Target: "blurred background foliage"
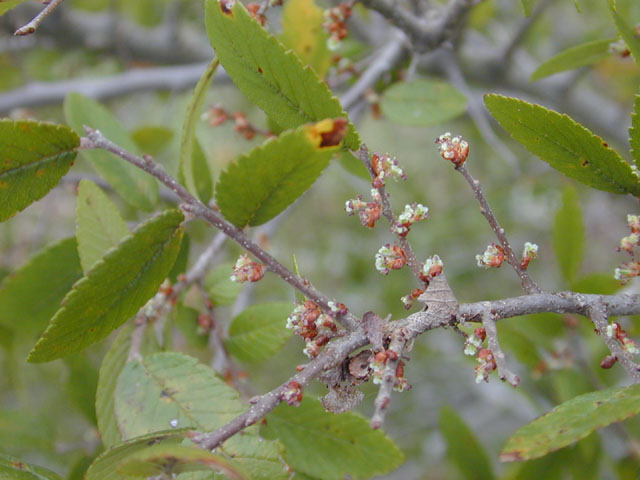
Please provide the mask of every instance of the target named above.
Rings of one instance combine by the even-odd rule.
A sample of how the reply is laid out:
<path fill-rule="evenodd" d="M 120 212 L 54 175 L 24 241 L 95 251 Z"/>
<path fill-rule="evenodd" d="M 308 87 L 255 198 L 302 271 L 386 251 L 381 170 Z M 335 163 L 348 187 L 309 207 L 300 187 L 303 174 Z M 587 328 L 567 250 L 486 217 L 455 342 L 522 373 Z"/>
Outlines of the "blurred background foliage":
<path fill-rule="evenodd" d="M 399 126 L 367 104 L 351 115 L 370 150 L 395 155 L 409 178 L 387 187 L 397 212 L 405 203 L 420 202 L 430 208 L 430 219 L 414 227 L 409 238 L 420 259 L 437 254 L 444 260 L 447 277 L 460 303 L 521 295 L 516 275 L 506 267 L 488 271 L 477 268 L 475 258 L 494 239 L 463 179 L 440 157 L 432 140 L 447 130 L 463 136 L 471 145 L 468 167 L 481 182 L 499 220 L 517 249 L 527 240 L 540 245 L 539 255 L 529 270 L 545 291 L 572 289 L 593 293 L 612 293 L 622 288 L 612 279 L 615 266 L 626 259 L 615 248 L 626 233 L 625 214 L 638 212 L 637 201 L 592 190 L 569 180 L 530 155 L 493 125 L 502 149 L 466 114 L 435 127 Z M 600 370 L 599 363 L 608 352 L 586 319 L 549 314 L 506 320 L 499 324 L 500 340 L 522 382 L 515 390 L 492 376 L 489 384 L 474 383 L 474 361 L 462 355 L 463 339 L 451 331 L 437 331 L 418 337 L 405 373 L 414 389 L 394 397 L 385 429 L 407 455 L 406 464 L 384 478 L 637 479 L 640 474 L 640 423 L 636 418 L 604 429 L 576 444 L 541 459 L 514 465 L 498 465 L 497 456 L 506 439 L 516 428 L 575 395 L 626 382 L 620 369 Z M 500 92 L 531 100 L 573 115 L 629 158 L 626 140 L 633 95 L 637 93 L 640 70 L 630 59 L 611 54 L 591 66 L 531 83 L 527 78 L 538 65 L 562 50 L 588 41 L 617 36 L 605 3 L 600 0 L 539 0 L 545 6 L 521 41 L 507 71 L 476 70 L 478 51 L 490 54 L 503 48 L 525 19 L 520 1 L 485 0 L 472 10 L 459 50 L 460 65 L 477 104 L 483 93 Z M 257 230 L 256 235 L 276 258 L 293 268 L 294 257 L 300 272 L 320 290 L 348 305 L 357 316 L 369 310 L 398 319 L 407 315 L 399 298 L 415 287 L 407 270 L 382 277 L 374 269 L 374 253 L 393 237 L 381 222 L 372 232 L 344 212 L 344 201 L 362 193 L 367 198 L 370 184 L 333 162 L 313 188 L 273 223 Z M 0 326 L 0 436 L 4 452 L 53 469 L 70 480 L 81 478 L 87 464 L 101 450 L 93 405 L 99 365 L 111 340 L 67 360 L 37 366 L 23 361 L 40 332 Z M 32 38 L 12 38 L 10 33 L 30 18 L 35 6 L 26 4 L 0 18 L 0 96 L 16 95 L 21 87 L 40 82 L 103 78 L 137 67 L 152 67 L 160 63 L 131 53 L 118 40 L 119 24 L 152 30 L 172 21 L 204 37 L 202 2 L 190 0 L 68 0 L 62 9 L 85 15 L 107 15 L 113 20 L 113 47 L 99 48 L 66 42 L 61 32 L 56 32 L 54 14 Z M 97 176 L 81 158 L 61 186 L 17 217 L 0 225 L 0 277 L 9 273 L 47 245 L 73 234 L 75 227 L 75 189 L 80 178 Z M 191 91 L 138 92 L 104 101 L 144 150 L 150 152 L 175 175 L 183 117 Z M 203 119 L 196 131 L 215 179 L 231 160 L 265 140 L 259 134 L 250 142 L 237 133 L 230 122 L 214 127 Z M 244 393 L 254 394 L 271 389 L 291 375 L 295 365 L 305 362 L 300 339 L 292 339 L 280 354 L 260 364 L 239 364 Z M 342 48 L 360 71 L 370 63 L 376 47 L 367 43 L 386 28 L 373 13 L 357 7 L 352 32 Z M 253 124 L 266 130 L 268 120 L 223 76 L 217 77 L 204 106 L 219 104 L 230 112 L 243 112 Z M 209 362 L 213 355 L 206 339 L 196 333 L 195 314 L 178 313 L 173 347 Z M 278 279 L 269 275 L 248 293 L 251 303 L 294 300 L 294 291 Z M 1 115 L 65 122 L 60 102 L 44 106 L 15 107 Z M 191 265 L 215 233 L 198 220 L 188 225 Z M 377 95 L 407 75 L 408 58 L 374 86 Z M 640 1 L 618 1 L 618 8 L 631 23 L 640 23 Z M 141 214 L 110 192 L 131 226 L 142 219 Z M 215 260 L 215 266 L 234 261 L 240 250 L 228 242 Z M 327 81 L 341 93 L 355 80 L 337 74 L 330 68 Z M 604 104 L 618 121 L 606 124 L 584 113 L 595 111 Z M 619 319 L 632 337 L 640 338 L 640 318 Z M 361 413 L 371 413 L 375 389 L 367 383 Z M 216 322 L 229 323 L 233 306 L 216 306 Z M 203 309 L 201 294 L 190 291 L 184 303 L 194 309 Z M 446 80 L 439 68 L 427 65 L 418 75 Z M 278 32 L 280 9 L 269 11 L 269 27 Z M 560 209 L 583 222 L 555 221 Z M 324 394 L 324 387 L 316 383 L 305 394 Z M 479 462 L 476 470 L 468 470 L 469 462 Z M 637 293 L 637 283 L 624 287 Z M 554 95 L 545 98 L 545 84 Z"/>

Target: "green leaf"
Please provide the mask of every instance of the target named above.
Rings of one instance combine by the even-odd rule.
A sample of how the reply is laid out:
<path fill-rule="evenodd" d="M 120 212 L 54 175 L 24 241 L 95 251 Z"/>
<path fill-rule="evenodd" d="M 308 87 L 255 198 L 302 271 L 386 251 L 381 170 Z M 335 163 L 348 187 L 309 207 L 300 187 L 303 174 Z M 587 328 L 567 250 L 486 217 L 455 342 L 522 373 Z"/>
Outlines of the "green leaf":
<path fill-rule="evenodd" d="M 117 471 L 124 475 L 148 478 L 153 476 L 179 474 L 184 472 L 205 471 L 218 471 L 224 473 L 232 479 L 241 479 L 248 478 L 229 460 L 204 449 L 194 446 L 165 444 L 153 445 L 153 446 L 130 455 L 119 464 Z"/>
<path fill-rule="evenodd" d="M 99 455 L 91 465 L 87 471 L 84 480 L 127 480 L 136 477 L 124 476 L 117 472 L 117 466 L 132 456 L 154 445 L 170 445 L 177 446 L 184 440 L 187 429 L 158 431 L 123 442 L 116 445 Z"/>
<path fill-rule="evenodd" d="M 270 438 L 277 437 L 285 446 L 285 461 L 296 471 L 325 480 L 341 479 L 348 475 L 353 479 L 367 478 L 386 473 L 395 469 L 404 461 L 403 454 L 393 442 L 379 430 L 372 430 L 366 419 L 352 412 L 337 414 L 327 412 L 318 400 L 306 397 L 298 408 L 293 408 L 283 403 L 267 416 L 266 430 Z"/>
<path fill-rule="evenodd" d="M 447 443 L 447 453 L 450 461 L 456 465 L 461 473 L 463 478 L 470 480 L 490 480 L 495 478 L 492 469 L 489 458 L 484 448 L 474 433 L 452 407 L 446 406 L 440 410 L 440 429 Z"/>
<path fill-rule="evenodd" d="M 224 443 L 224 452 L 233 457 L 235 463 L 242 467 L 243 471 L 247 472 L 252 480 L 285 480 L 291 477 L 282 461 L 284 450 L 283 444 L 276 440 L 267 440 L 245 430 L 246 434 L 233 436 Z"/>
<path fill-rule="evenodd" d="M 2 0 L 0 3 L 0 15 L 2 15 L 8 11 L 25 2 L 27 0 Z"/>
<path fill-rule="evenodd" d="M 228 10 L 225 6 L 231 3 L 221 3 L 217 0 L 205 0 L 205 18 L 208 35 L 212 45 L 225 70 L 243 93 L 277 123 L 287 129 L 327 118 L 347 117 L 338 101 L 311 68 L 303 66 L 300 60 L 293 52 L 289 51 L 253 19 L 240 2 L 235 2 Z M 359 149 L 360 139 L 351 123 L 345 141 L 345 146 L 353 150 Z"/>
<path fill-rule="evenodd" d="M 578 396 L 556 407 L 551 411 L 519 429 L 507 442 L 500 455 L 501 461 L 519 461 L 537 458 L 564 447 L 587 436 L 591 432 L 615 422 L 619 422 L 640 412 L 640 383 L 629 387 L 615 388 L 593 392 Z"/>
<path fill-rule="evenodd" d="M 103 256 L 105 252 L 119 243 L 121 239 L 131 233 L 117 208 L 104 192 L 99 187 L 89 180 L 84 179 L 79 183 L 78 190 L 76 220 L 76 236 L 78 244 L 78 252 L 83 270 L 85 274 Z"/>
<path fill-rule="evenodd" d="M 640 164 L 640 94 L 636 94 L 634 100 L 634 110 L 631 117 L 631 126 L 629 130 L 631 153 L 635 161 L 636 165 Z"/>
<path fill-rule="evenodd" d="M 183 126 L 180 155 L 180 174 L 184 180 L 184 184 L 191 193 L 198 196 L 204 203 L 208 203 L 212 194 L 212 179 L 204 153 L 195 135 L 197 125 L 200 120 L 200 114 L 201 108 L 218 66 L 220 62 L 216 57 L 209 65 L 197 84 L 187 108 L 187 112 Z"/>
<path fill-rule="evenodd" d="M 260 225 L 275 217 L 291 204 L 309 188 L 320 175 L 338 149 L 334 146 L 323 146 L 322 135 L 331 133 L 339 122 L 330 119 L 311 125 L 306 125 L 294 130 L 284 132 L 280 137 L 268 139 L 263 145 L 240 157 L 222 173 L 216 186 L 216 202 L 225 218 L 239 228 Z"/>
<path fill-rule="evenodd" d="M 522 6 L 525 14 L 528 18 L 531 14 L 535 5 L 536 1 L 537 0 L 521 0 Z"/>
<path fill-rule="evenodd" d="M 292 310 L 292 304 L 288 302 L 281 302 L 250 306 L 232 320 L 227 337 L 224 342 L 228 351 L 242 362 L 253 363 L 267 359 L 276 354 L 286 343 L 291 336 L 291 330 L 286 328 L 286 319 Z"/>
<path fill-rule="evenodd" d="M 111 249 L 73 288 L 64 299 L 61 307 L 52 319 L 49 326 L 28 356 L 28 362 L 44 362 L 53 360 L 83 349 L 105 337 L 131 317 L 154 295 L 174 264 L 179 249 L 183 231 L 181 224 L 185 217 L 179 210 L 168 210 L 141 224 L 132 235 L 125 238 L 115 249 Z"/>
<path fill-rule="evenodd" d="M 43 250 L 32 258 L 15 272 L 5 277 L 0 284 L 0 323 L 16 332 L 31 335 L 42 330 L 46 325 L 48 321 L 58 309 L 62 300 L 74 283 L 82 277 L 82 272 L 78 256 L 76 238 L 68 238 Z"/>
<path fill-rule="evenodd" d="M 0 168 L 0 222 L 6 220 L 47 194 L 67 172 L 75 159 L 80 141 L 79 137 L 72 130 L 65 126 L 32 121 L 14 121 L 7 119 L 0 119 L 0 157 L 2 161 Z"/>
<path fill-rule="evenodd" d="M 98 370 L 85 353 L 79 353 L 66 358 L 65 362 L 69 370 L 66 388 L 70 398 L 74 404 L 78 409 L 93 425 L 97 424 L 96 419 L 95 402 L 98 379 Z"/>
<path fill-rule="evenodd" d="M 331 52 L 327 46 L 328 34 L 322 26 L 325 22 L 323 10 L 317 6 L 314 0 L 290 0 L 284 4 L 282 16 L 282 35 L 280 39 L 285 46 L 295 51 L 303 63 L 311 66 L 320 78 L 324 78 L 331 64 Z"/>
<path fill-rule="evenodd" d="M 508 133 L 530 151 L 564 174 L 591 187 L 613 193 L 640 196 L 640 181 L 638 177 L 616 151 L 610 148 L 606 142 L 566 115 L 514 98 L 493 94 L 485 96 L 485 104 L 493 116 Z"/>
<path fill-rule="evenodd" d="M 614 38 L 588 42 L 568 49 L 563 51 L 541 64 L 534 72 L 531 76 L 531 81 L 535 81 L 554 74 L 590 65 L 610 55 L 610 45 L 617 40 Z"/>
<path fill-rule="evenodd" d="M 435 126 L 453 119 L 465 113 L 467 105 L 467 98 L 449 83 L 430 79 L 422 79 L 408 83 L 400 82 L 396 83 L 384 91 L 381 101 L 382 112 L 392 121 L 401 125 L 424 126 Z"/>
<path fill-rule="evenodd" d="M 115 411 L 119 428 L 125 438 L 129 438 L 171 426 L 192 427 L 207 431 L 215 430 L 225 424 L 243 411 L 245 407 L 241 401 L 238 393 L 217 376 L 211 368 L 201 364 L 194 358 L 178 353 L 164 352 L 129 361 L 122 372 L 118 380 L 115 397 Z"/>
<path fill-rule="evenodd" d="M 609 0 L 609 5 L 611 14 L 617 29 L 629 49 L 637 64 L 640 64 L 640 35 L 634 26 L 629 25 L 625 19 L 617 12 L 615 0 Z"/>
<path fill-rule="evenodd" d="M 49 470 L 39 466 L 26 464 L 18 459 L 4 454 L 0 454 L 0 480 L 62 480 L 62 477 L 55 473 Z"/>
<path fill-rule="evenodd" d="M 585 233 L 580 202 L 577 191 L 572 186 L 566 186 L 563 192 L 562 199 L 562 203 L 555 216 L 553 234 L 553 244 L 559 266 L 565 280 L 569 285 L 573 282 L 580 269 L 583 260 L 584 250 Z"/>
<path fill-rule="evenodd" d="M 140 150 L 145 153 L 155 157 L 161 154 L 170 143 L 174 135 L 174 130 L 168 127 L 159 125 L 150 125 L 140 127 L 131 132 L 132 139 Z"/>
<path fill-rule="evenodd" d="M 152 176 L 111 153 L 100 149 L 82 151 L 82 155 L 89 160 L 98 173 L 110 183 L 119 195 L 131 205 L 145 211 L 152 211 L 158 198 L 158 185 Z M 83 126 L 86 125 L 99 130 L 110 140 L 119 146 L 134 153 L 139 150 L 129 134 L 114 116 L 102 105 L 77 93 L 72 93 L 66 96 L 64 104 L 65 117 L 74 130 L 80 134 L 84 134 Z"/>
<path fill-rule="evenodd" d="M 100 369 L 95 401 L 95 406 L 98 428 L 104 446 L 108 448 L 124 440 L 118 428 L 114 410 L 114 398 L 117 381 L 120 374 L 126 364 L 131 344 L 131 337 L 136 327 L 133 323 L 128 323 L 121 329 L 104 358 Z M 159 351 L 159 347 L 154 329 L 147 328 L 144 333 L 139 351 L 142 356 Z"/>
<path fill-rule="evenodd" d="M 207 292 L 214 305 L 219 306 L 225 306 L 233 304 L 238 296 L 241 292 L 243 287 L 242 285 L 232 281 L 230 277 L 233 272 L 233 263 L 225 263 L 209 271 L 205 279 L 204 285 Z"/>
<path fill-rule="evenodd" d="M 178 275 L 185 273 L 187 269 L 190 251 L 190 237 L 188 234 L 184 234 L 183 237 L 178 255 L 176 260 L 168 276 L 171 283 L 176 283 Z"/>

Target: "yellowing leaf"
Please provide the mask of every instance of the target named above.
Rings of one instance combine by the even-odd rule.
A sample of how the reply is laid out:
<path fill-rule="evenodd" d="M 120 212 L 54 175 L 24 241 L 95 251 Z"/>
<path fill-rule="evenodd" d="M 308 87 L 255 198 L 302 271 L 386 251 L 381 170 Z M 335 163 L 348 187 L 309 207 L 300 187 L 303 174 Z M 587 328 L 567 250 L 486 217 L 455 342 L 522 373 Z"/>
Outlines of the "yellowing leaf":
<path fill-rule="evenodd" d="M 322 78 L 326 75 L 331 63 L 331 53 L 327 46 L 328 34 L 323 28 L 324 18 L 323 10 L 318 7 L 313 0 L 288 0 L 284 5 L 282 17 L 282 24 L 283 32 L 280 39 L 284 45 L 294 50 L 304 63 L 313 67 L 318 76 Z"/>

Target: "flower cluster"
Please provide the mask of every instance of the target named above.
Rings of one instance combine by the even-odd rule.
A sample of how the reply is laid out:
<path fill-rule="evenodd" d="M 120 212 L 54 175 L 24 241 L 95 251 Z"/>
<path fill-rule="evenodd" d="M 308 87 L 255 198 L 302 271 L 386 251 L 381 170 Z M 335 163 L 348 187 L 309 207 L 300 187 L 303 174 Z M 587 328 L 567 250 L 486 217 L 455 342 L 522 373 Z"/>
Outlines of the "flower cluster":
<path fill-rule="evenodd" d="M 402 303 L 404 304 L 404 308 L 408 310 L 409 309 L 411 308 L 415 300 L 421 296 L 424 292 L 424 290 L 422 289 L 414 289 L 411 293 L 402 297 L 401 298 Z"/>
<path fill-rule="evenodd" d="M 615 338 L 621 345 L 623 350 L 627 353 L 632 355 L 640 353 L 640 349 L 636 343 L 631 339 L 627 337 L 627 332 L 623 329 L 619 323 L 615 322 L 608 325 L 606 331 L 607 337 L 611 338 Z"/>
<path fill-rule="evenodd" d="M 478 352 L 482 345 L 486 337 L 486 332 L 484 328 L 479 327 L 474 330 L 473 334 L 468 336 L 465 342 L 464 354 L 470 356 L 475 356 Z"/>
<path fill-rule="evenodd" d="M 438 137 L 434 142 L 439 145 L 439 152 L 444 159 L 453 163 L 457 167 L 463 164 L 467 158 L 469 153 L 469 144 L 459 136 L 452 137 L 450 131 Z"/>
<path fill-rule="evenodd" d="M 388 359 L 393 361 L 398 359 L 398 354 L 392 350 L 385 350 L 377 353 L 374 357 L 371 367 L 373 383 L 376 384 L 381 384 Z M 393 390 L 397 392 L 400 392 L 411 389 L 411 385 L 409 384 L 404 376 L 404 362 L 400 359 L 396 366 Z"/>
<path fill-rule="evenodd" d="M 421 276 L 421 280 L 427 283 L 433 278 L 441 274 L 443 270 L 443 262 L 438 255 L 434 255 L 427 259 L 424 264 L 422 268 Z"/>
<path fill-rule="evenodd" d="M 310 300 L 306 300 L 303 304 L 297 306 L 289 316 L 287 320 L 286 328 L 291 329 L 305 340 L 305 347 L 303 351 L 308 357 L 313 358 L 317 356 L 321 347 L 325 345 L 337 331 L 337 327 L 331 316 L 322 312 L 321 308 L 314 302 Z M 331 310 L 335 314 L 346 313 L 346 307 L 342 304 L 336 304 L 332 302 Z"/>
<path fill-rule="evenodd" d="M 417 203 L 414 203 L 410 205 L 406 204 L 403 213 L 399 215 L 396 223 L 392 226 L 391 231 L 402 237 L 406 236 L 409 232 L 412 225 L 417 222 L 427 218 L 429 209 L 421 204 Z"/>
<path fill-rule="evenodd" d="M 481 256 L 480 254 L 476 255 L 476 259 L 478 267 L 485 268 L 499 268 L 502 264 L 505 258 L 505 253 L 503 248 L 495 243 L 491 243 L 486 249 L 485 251 Z"/>
<path fill-rule="evenodd" d="M 640 262 L 636 258 L 636 247 L 640 246 L 640 216 L 636 215 L 627 215 L 627 224 L 630 230 L 630 234 L 622 238 L 619 246 L 618 251 L 625 251 L 632 257 L 632 261 L 620 264 L 615 270 L 614 277 L 623 283 L 627 282 L 631 279 L 640 275 Z"/>
<path fill-rule="evenodd" d="M 342 2 L 335 7 L 325 10 L 324 14 L 325 20 L 323 26 L 330 35 L 327 45 L 330 50 L 336 50 L 340 46 L 343 39 L 347 36 L 348 32 L 346 22 L 352 13 L 353 2 Z"/>
<path fill-rule="evenodd" d="M 375 265 L 377 270 L 384 275 L 388 274 L 390 270 L 395 270 L 400 269 L 406 264 L 406 255 L 403 249 L 399 246 L 395 244 L 386 244 L 378 250 L 375 256 Z"/>
<path fill-rule="evenodd" d="M 372 189 L 372 194 L 373 202 L 364 202 L 361 195 L 359 195 L 354 199 L 347 200 L 345 203 L 345 209 L 350 216 L 353 216 L 357 211 L 362 225 L 371 228 L 373 228 L 380 217 L 382 212 L 382 207 L 380 201 L 380 194 L 376 189 Z"/>
<path fill-rule="evenodd" d="M 377 153 L 372 153 L 371 164 L 375 177 L 372 183 L 373 187 L 377 189 L 385 186 L 385 178 L 389 177 L 394 179 L 401 178 L 406 181 L 406 175 L 403 170 L 399 166 L 395 157 L 391 157 L 387 154 L 381 155 Z"/>
<path fill-rule="evenodd" d="M 281 394 L 281 399 L 289 405 L 292 406 L 299 406 L 303 398 L 303 391 L 302 387 L 299 382 L 292 380 L 286 384 L 284 390 Z"/>
<path fill-rule="evenodd" d="M 477 356 L 477 360 L 479 363 L 479 365 L 475 367 L 475 371 L 476 375 L 475 379 L 476 383 L 480 383 L 483 381 L 488 382 L 488 378 L 491 372 L 493 372 L 497 367 L 494 356 L 490 349 L 483 348 L 479 351 Z"/>
<path fill-rule="evenodd" d="M 247 254 L 242 254 L 237 260 L 233 269 L 233 273 L 230 277 L 231 280 L 237 283 L 243 283 L 247 281 L 256 282 L 263 278 L 265 271 L 265 265 L 252 261 Z"/>
<path fill-rule="evenodd" d="M 529 242 L 525 242 L 523 249 L 521 264 L 521 268 L 526 271 L 531 261 L 536 258 L 538 251 L 538 245 Z"/>
<path fill-rule="evenodd" d="M 250 15 L 256 20 L 260 23 L 260 25 L 264 26 L 266 21 L 266 16 L 264 15 L 262 6 L 258 3 L 252 2 L 247 4 L 246 3 L 246 8 Z"/>

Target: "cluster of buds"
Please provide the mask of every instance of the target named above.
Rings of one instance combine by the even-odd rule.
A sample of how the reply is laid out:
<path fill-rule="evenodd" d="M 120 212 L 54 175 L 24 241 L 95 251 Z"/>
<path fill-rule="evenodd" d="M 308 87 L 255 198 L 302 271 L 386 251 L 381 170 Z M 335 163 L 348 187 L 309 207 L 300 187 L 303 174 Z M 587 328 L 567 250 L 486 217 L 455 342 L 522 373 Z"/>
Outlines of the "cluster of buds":
<path fill-rule="evenodd" d="M 251 17 L 258 21 L 261 26 L 264 26 L 266 22 L 266 17 L 263 12 L 264 10 L 262 6 L 258 3 L 253 2 L 246 4 L 246 8 L 249 13 Z"/>
<path fill-rule="evenodd" d="M 609 46 L 609 52 L 610 52 L 623 58 L 630 57 L 631 53 L 625 41 L 621 38 L 616 41 L 611 43 Z"/>
<path fill-rule="evenodd" d="M 350 216 L 353 216 L 357 211 L 362 225 L 371 228 L 373 228 L 380 217 L 382 212 L 382 207 L 380 201 L 380 194 L 376 189 L 372 189 L 372 194 L 373 202 L 364 202 L 361 195 L 359 195 L 354 199 L 347 200 L 345 203 L 345 209 Z"/>
<path fill-rule="evenodd" d="M 494 356 L 490 349 L 484 348 L 479 351 L 476 359 L 477 359 L 479 365 L 475 367 L 475 379 L 476 383 L 480 383 L 483 381 L 488 382 L 488 377 L 497 367 Z"/>
<path fill-rule="evenodd" d="M 348 32 L 346 22 L 351 15 L 354 1 L 343 2 L 332 8 L 325 10 L 324 14 L 325 20 L 323 26 L 330 36 L 327 42 L 327 46 L 331 51 L 336 50 L 340 46 L 343 39 L 347 36 Z"/>
<path fill-rule="evenodd" d="M 404 304 L 404 308 L 408 310 L 409 309 L 411 308 L 415 300 L 421 296 L 424 292 L 424 289 L 414 289 L 411 293 L 402 297 L 401 298 L 402 303 Z"/>
<path fill-rule="evenodd" d="M 261 134 L 267 136 L 272 136 L 271 132 L 260 130 L 251 124 L 244 113 L 240 112 L 233 113 L 229 112 L 219 105 L 212 105 L 207 111 L 202 114 L 201 119 L 208 121 L 211 126 L 215 127 L 220 125 L 233 118 L 235 131 L 248 140 L 250 140 L 254 138 L 256 134 Z"/>
<path fill-rule="evenodd" d="M 444 159 L 453 163 L 457 167 L 461 166 L 467 158 L 469 153 L 469 144 L 459 136 L 452 137 L 450 131 L 438 137 L 434 142 L 439 145 L 439 152 Z"/>
<path fill-rule="evenodd" d="M 619 267 L 615 269 L 614 277 L 623 283 L 627 283 L 631 279 L 640 275 L 640 262 L 636 258 L 636 249 L 640 244 L 640 216 L 636 215 L 627 215 L 627 224 L 630 230 L 630 234 L 622 238 L 620 244 L 618 251 L 625 251 L 632 257 L 632 261 L 623 263 Z"/>
<path fill-rule="evenodd" d="M 438 255 L 434 255 L 427 259 L 423 265 L 420 277 L 422 281 L 428 284 L 431 280 L 442 273 L 443 269 L 443 262 Z"/>
<path fill-rule="evenodd" d="M 385 178 L 391 177 L 395 179 L 400 178 L 406 180 L 406 175 L 403 170 L 399 166 L 396 157 L 391 157 L 387 154 L 381 155 L 377 153 L 372 153 L 371 164 L 375 177 L 372 183 L 373 187 L 377 189 L 381 188 L 385 186 Z"/>
<path fill-rule="evenodd" d="M 402 214 L 399 215 L 396 223 L 391 227 L 391 231 L 402 237 L 406 236 L 409 232 L 412 225 L 417 222 L 427 218 L 429 209 L 421 204 L 417 203 L 410 204 L 412 205 L 407 204 Z"/>
<path fill-rule="evenodd" d="M 394 361 L 398 359 L 398 354 L 392 350 L 384 350 L 377 353 L 376 354 L 371 365 L 372 378 L 374 384 L 381 384 L 383 379 L 384 373 L 388 360 Z M 411 385 L 409 384 L 404 376 L 404 362 L 400 359 L 396 365 L 393 391 L 400 392 L 411 389 Z"/>
<path fill-rule="evenodd" d="M 242 254 L 237 260 L 233 269 L 233 273 L 230 277 L 231 280 L 237 283 L 243 283 L 247 281 L 256 282 L 263 278 L 265 271 L 265 265 L 252 261 L 247 254 Z"/>
<path fill-rule="evenodd" d="M 311 300 L 307 300 L 302 304 L 297 306 L 289 316 L 287 320 L 286 328 L 291 329 L 305 340 L 305 347 L 304 352 L 308 357 L 313 358 L 317 356 L 321 347 L 325 345 L 337 331 L 337 327 L 331 316 L 323 312 L 317 304 Z M 334 315 L 346 313 L 346 307 L 342 304 L 338 304 L 332 303 L 331 311 Z"/>
<path fill-rule="evenodd" d="M 388 274 L 390 270 L 397 270 L 402 268 L 406 262 L 406 255 L 403 249 L 398 245 L 385 244 L 378 251 L 375 256 L 375 264 L 376 268 L 381 274 L 386 275 Z"/>
<path fill-rule="evenodd" d="M 481 256 L 480 254 L 476 255 L 476 259 L 478 267 L 485 268 L 499 268 L 502 264 L 505 259 L 505 253 L 503 248 L 495 243 L 491 243 L 486 249 L 485 251 Z"/>
<path fill-rule="evenodd" d="M 483 343 L 486 337 L 486 332 L 484 328 L 479 327 L 474 330 L 473 334 L 467 337 L 465 343 L 464 354 L 470 356 L 474 356 L 478 354 L 479 349 L 481 349 Z"/>
<path fill-rule="evenodd" d="M 623 350 L 628 354 L 632 355 L 640 353 L 640 349 L 636 343 L 631 339 L 627 337 L 627 332 L 623 329 L 619 323 L 615 322 L 608 325 L 606 330 L 606 334 L 608 338 L 615 338 L 620 344 Z"/>
<path fill-rule="evenodd" d="M 523 249 L 521 264 L 520 263 L 521 269 L 526 270 L 532 260 L 536 258 L 538 251 L 538 245 L 529 242 L 525 242 Z"/>
<path fill-rule="evenodd" d="M 285 402 L 291 406 L 299 406 L 303 398 L 303 391 L 302 387 L 299 382 L 292 380 L 286 384 L 284 390 L 281 394 L 281 400 Z"/>

